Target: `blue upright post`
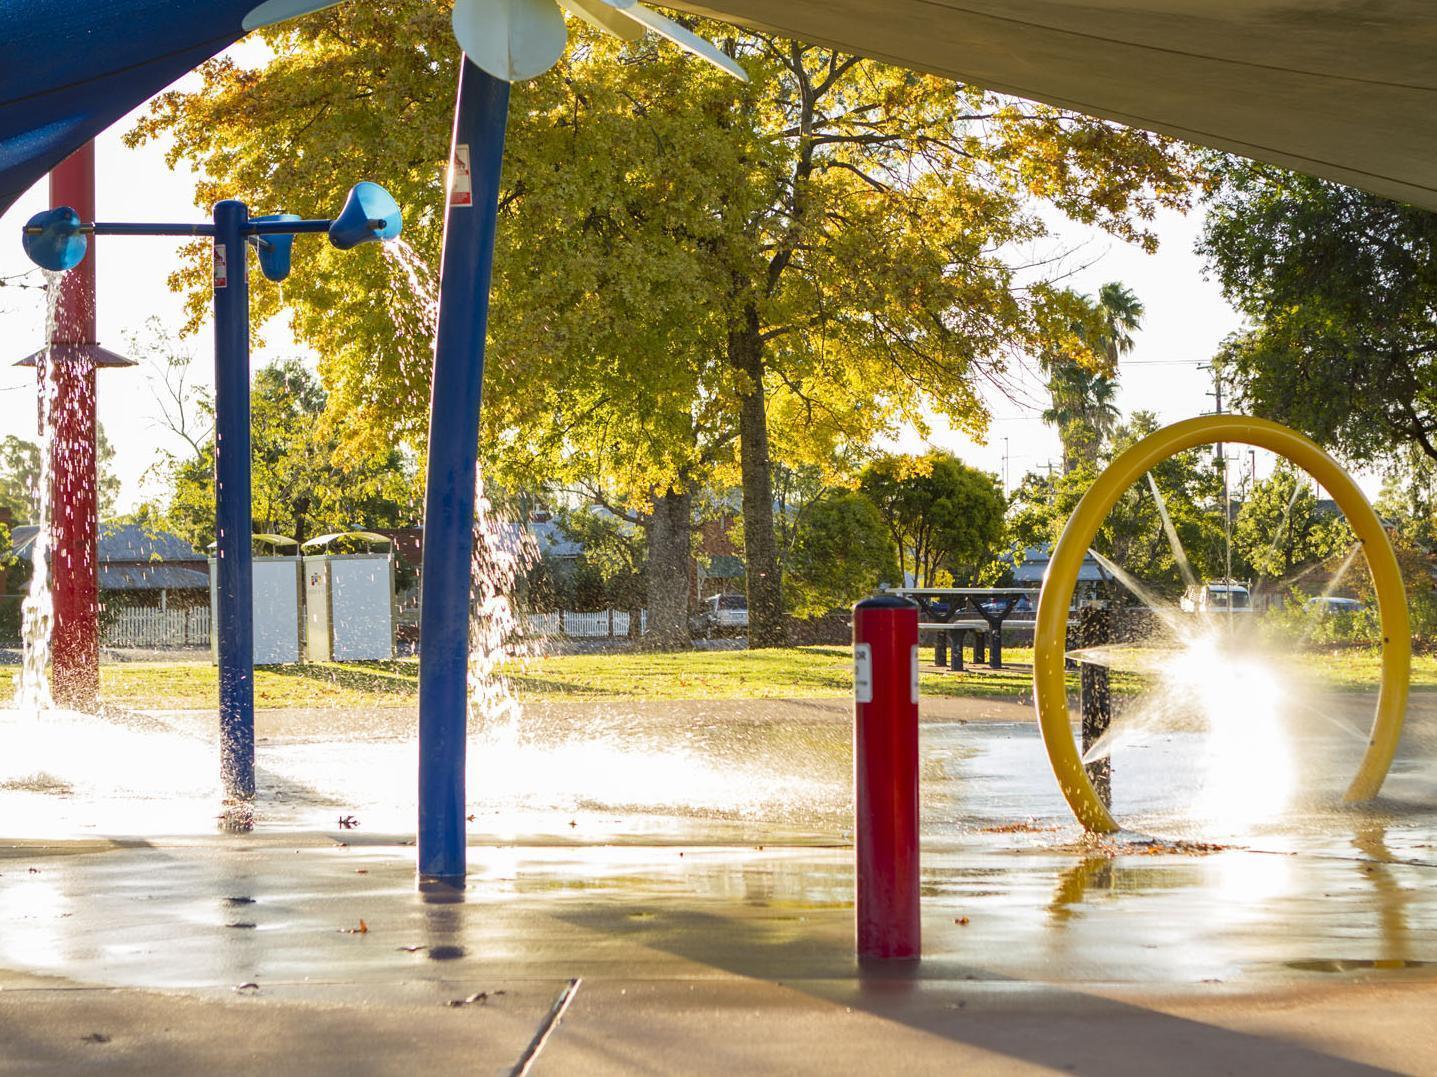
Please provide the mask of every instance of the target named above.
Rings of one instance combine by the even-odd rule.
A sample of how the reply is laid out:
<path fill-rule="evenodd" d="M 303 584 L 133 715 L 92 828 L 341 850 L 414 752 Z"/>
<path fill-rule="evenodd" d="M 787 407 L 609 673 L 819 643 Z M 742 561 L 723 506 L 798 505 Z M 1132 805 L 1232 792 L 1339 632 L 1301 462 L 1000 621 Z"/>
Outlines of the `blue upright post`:
<path fill-rule="evenodd" d="M 252 799 L 255 792 L 254 747 L 251 469 L 247 261 L 246 257 L 247 207 L 239 201 L 227 200 L 215 204 L 214 218 L 215 406 L 217 623 L 221 770 L 228 797 Z"/>
<path fill-rule="evenodd" d="M 34 215 L 22 229 L 22 242 L 28 257 L 50 272 L 68 272 L 85 258 L 88 234 L 214 236 L 213 286 L 215 318 L 216 504 L 216 573 L 221 771 L 227 797 L 247 800 L 255 795 L 253 680 L 252 538 L 247 246 L 250 237 L 257 237 L 261 270 L 271 281 L 283 281 L 290 273 L 292 236 L 327 232 L 332 246 L 346 251 L 363 243 L 397 238 L 402 228 L 402 212 L 388 192 L 373 182 L 361 181 L 352 188 L 338 219 L 305 221 L 286 213 L 250 219 L 246 205 L 229 199 L 215 204 L 213 224 L 83 222 L 72 207 L 59 207 Z M 483 268 L 483 294 L 487 296 L 494 213 L 490 210 Z M 479 356 L 482 360 L 484 313 L 478 312 Z M 469 454 L 470 516 L 472 512 L 473 452 Z M 479 377 L 475 376 L 473 411 L 477 418 Z M 503 113 L 501 104 L 498 136 L 502 143 Z"/>
<path fill-rule="evenodd" d="M 420 877 L 462 886 L 466 868 L 465 785 L 469 611 L 478 440 L 486 329 L 509 87 L 464 59 L 462 65 L 451 151 L 450 180 L 442 259 L 439 317 L 432 387 L 425 509 L 420 632 L 418 867 Z"/>

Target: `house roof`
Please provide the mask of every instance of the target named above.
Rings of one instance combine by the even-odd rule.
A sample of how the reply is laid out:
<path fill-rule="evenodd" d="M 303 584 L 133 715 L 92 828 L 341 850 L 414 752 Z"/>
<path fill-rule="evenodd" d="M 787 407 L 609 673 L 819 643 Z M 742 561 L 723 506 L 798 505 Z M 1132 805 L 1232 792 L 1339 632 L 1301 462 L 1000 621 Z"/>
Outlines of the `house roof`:
<path fill-rule="evenodd" d="M 136 524 L 121 524 L 101 523 L 97 544 L 97 557 L 101 565 L 110 562 L 126 562 L 142 564 L 152 562 L 181 563 L 204 565 L 206 558 L 183 539 L 169 532 Z M 16 556 L 29 558 L 32 554 L 34 541 L 39 529 L 36 524 L 17 525 L 11 532 L 13 551 Z"/>
<path fill-rule="evenodd" d="M 135 524 L 101 524 L 97 552 L 99 562 L 193 562 L 203 564 L 206 558 L 186 541 L 167 531 Z"/>
<path fill-rule="evenodd" d="M 1044 544 L 1036 547 L 1030 547 L 1025 550 L 1023 562 L 1016 567 L 1013 575 L 1015 584 L 1041 584 L 1045 576 L 1051 556 L 1051 545 Z M 1084 558 L 1077 578 L 1079 582 L 1105 582 L 1111 578 L 1090 554 Z"/>
<path fill-rule="evenodd" d="M 568 559 L 577 558 L 585 552 L 582 545 L 567 536 L 559 525 L 557 519 L 552 518 L 544 521 L 530 521 L 528 526 L 533 535 L 541 556 L 557 559 Z"/>
<path fill-rule="evenodd" d="M 103 591 L 184 590 L 199 590 L 208 589 L 210 581 L 208 568 L 193 568 L 170 564 L 134 565 L 119 565 L 101 564 L 98 569 L 98 586 Z"/>

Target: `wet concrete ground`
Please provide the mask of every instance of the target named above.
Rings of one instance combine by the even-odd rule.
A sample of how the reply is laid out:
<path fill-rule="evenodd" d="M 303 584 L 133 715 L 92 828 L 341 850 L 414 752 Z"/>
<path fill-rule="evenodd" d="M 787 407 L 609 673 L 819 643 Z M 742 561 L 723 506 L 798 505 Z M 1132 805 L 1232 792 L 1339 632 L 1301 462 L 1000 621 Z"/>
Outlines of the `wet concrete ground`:
<path fill-rule="evenodd" d="M 101 749 L 108 757 L 64 772 L 53 757 L 0 784 L 0 817 L 12 839 L 0 842 L 0 1072 L 390 1072 L 425 1064 L 442 1072 L 510 1073 L 570 981 L 580 981 L 562 1021 L 540 1049 L 533 1073 L 845 1072 L 1357 1073 L 1437 1071 L 1437 822 L 1430 709 L 1420 700 L 1382 803 L 1343 809 L 1337 796 L 1361 749 L 1347 730 L 1371 701 L 1342 698 L 1293 733 L 1302 775 L 1282 797 L 1256 796 L 1242 813 L 1193 734 L 1173 731 L 1115 756 L 1118 813 L 1134 832 L 1112 841 L 1087 842 L 1068 821 L 1025 711 L 930 712 L 924 725 L 924 960 L 913 967 L 860 967 L 853 959 L 846 705 L 698 705 L 557 712 L 529 718 L 537 743 L 517 746 L 476 734 L 470 754 L 497 757 L 510 774 L 475 764 L 470 885 L 461 895 L 416 892 L 404 790 L 414 771 L 400 716 L 357 716 L 342 740 L 310 719 L 266 718 L 257 828 L 249 834 L 220 834 L 203 774 L 171 774 L 169 797 L 142 760 L 114 754 L 172 747 L 192 717 L 158 713 Z M 164 762 L 191 767 L 204 761 L 190 744 Z M 130 788 L 106 776 L 118 763 L 134 773 Z M 77 756 L 88 726 L 63 731 Z"/>

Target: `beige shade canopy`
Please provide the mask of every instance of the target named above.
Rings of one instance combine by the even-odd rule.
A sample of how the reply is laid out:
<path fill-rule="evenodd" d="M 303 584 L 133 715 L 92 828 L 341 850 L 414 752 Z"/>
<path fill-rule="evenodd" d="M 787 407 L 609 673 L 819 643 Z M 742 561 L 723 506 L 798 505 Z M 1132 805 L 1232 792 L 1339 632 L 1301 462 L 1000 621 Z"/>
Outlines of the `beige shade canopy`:
<path fill-rule="evenodd" d="M 1389 197 L 1437 210 L 1437 4 L 1418 0 L 1094 0 L 1084 3 L 1037 0 L 719 0 L 708 4 L 667 0 L 676 8 L 825 45 L 1103 117 L 1340 181 Z"/>
<path fill-rule="evenodd" d="M 353 539 L 388 546 L 393 546 L 393 540 L 389 536 L 367 531 L 356 530 L 325 534 L 306 541 L 302 545 L 302 550 L 309 551 L 324 547 L 339 539 Z"/>
<path fill-rule="evenodd" d="M 270 533 L 257 533 L 252 536 L 252 543 L 262 543 L 276 548 L 295 547 L 299 545 L 294 538 Z M 217 549 L 217 542 L 207 543 L 206 549 L 212 551 Z"/>

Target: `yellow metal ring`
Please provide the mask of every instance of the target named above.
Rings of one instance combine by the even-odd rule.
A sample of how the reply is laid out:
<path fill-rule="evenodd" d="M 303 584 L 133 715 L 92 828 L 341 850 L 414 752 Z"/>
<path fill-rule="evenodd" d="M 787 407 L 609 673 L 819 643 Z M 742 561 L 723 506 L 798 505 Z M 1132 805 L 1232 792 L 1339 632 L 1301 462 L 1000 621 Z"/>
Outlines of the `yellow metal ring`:
<path fill-rule="evenodd" d="M 1069 606 L 1082 563 L 1101 525 L 1122 493 L 1160 462 L 1199 445 L 1234 442 L 1265 448 L 1307 470 L 1334 497 L 1363 548 L 1375 587 L 1383 638 L 1382 674 L 1375 719 L 1361 764 L 1345 795 L 1348 801 L 1364 801 L 1378 794 L 1395 754 L 1405 714 L 1410 668 L 1410 627 L 1405 593 L 1398 564 L 1386 532 L 1359 487 L 1331 456 L 1304 435 L 1272 421 L 1236 415 L 1213 415 L 1184 420 L 1154 432 L 1118 456 L 1080 500 L 1054 550 L 1041 591 L 1036 621 L 1034 671 L 1035 703 L 1046 750 L 1063 795 L 1080 823 L 1091 832 L 1110 833 L 1120 829 L 1098 796 L 1084 770 L 1069 720 L 1064 667 Z"/>

